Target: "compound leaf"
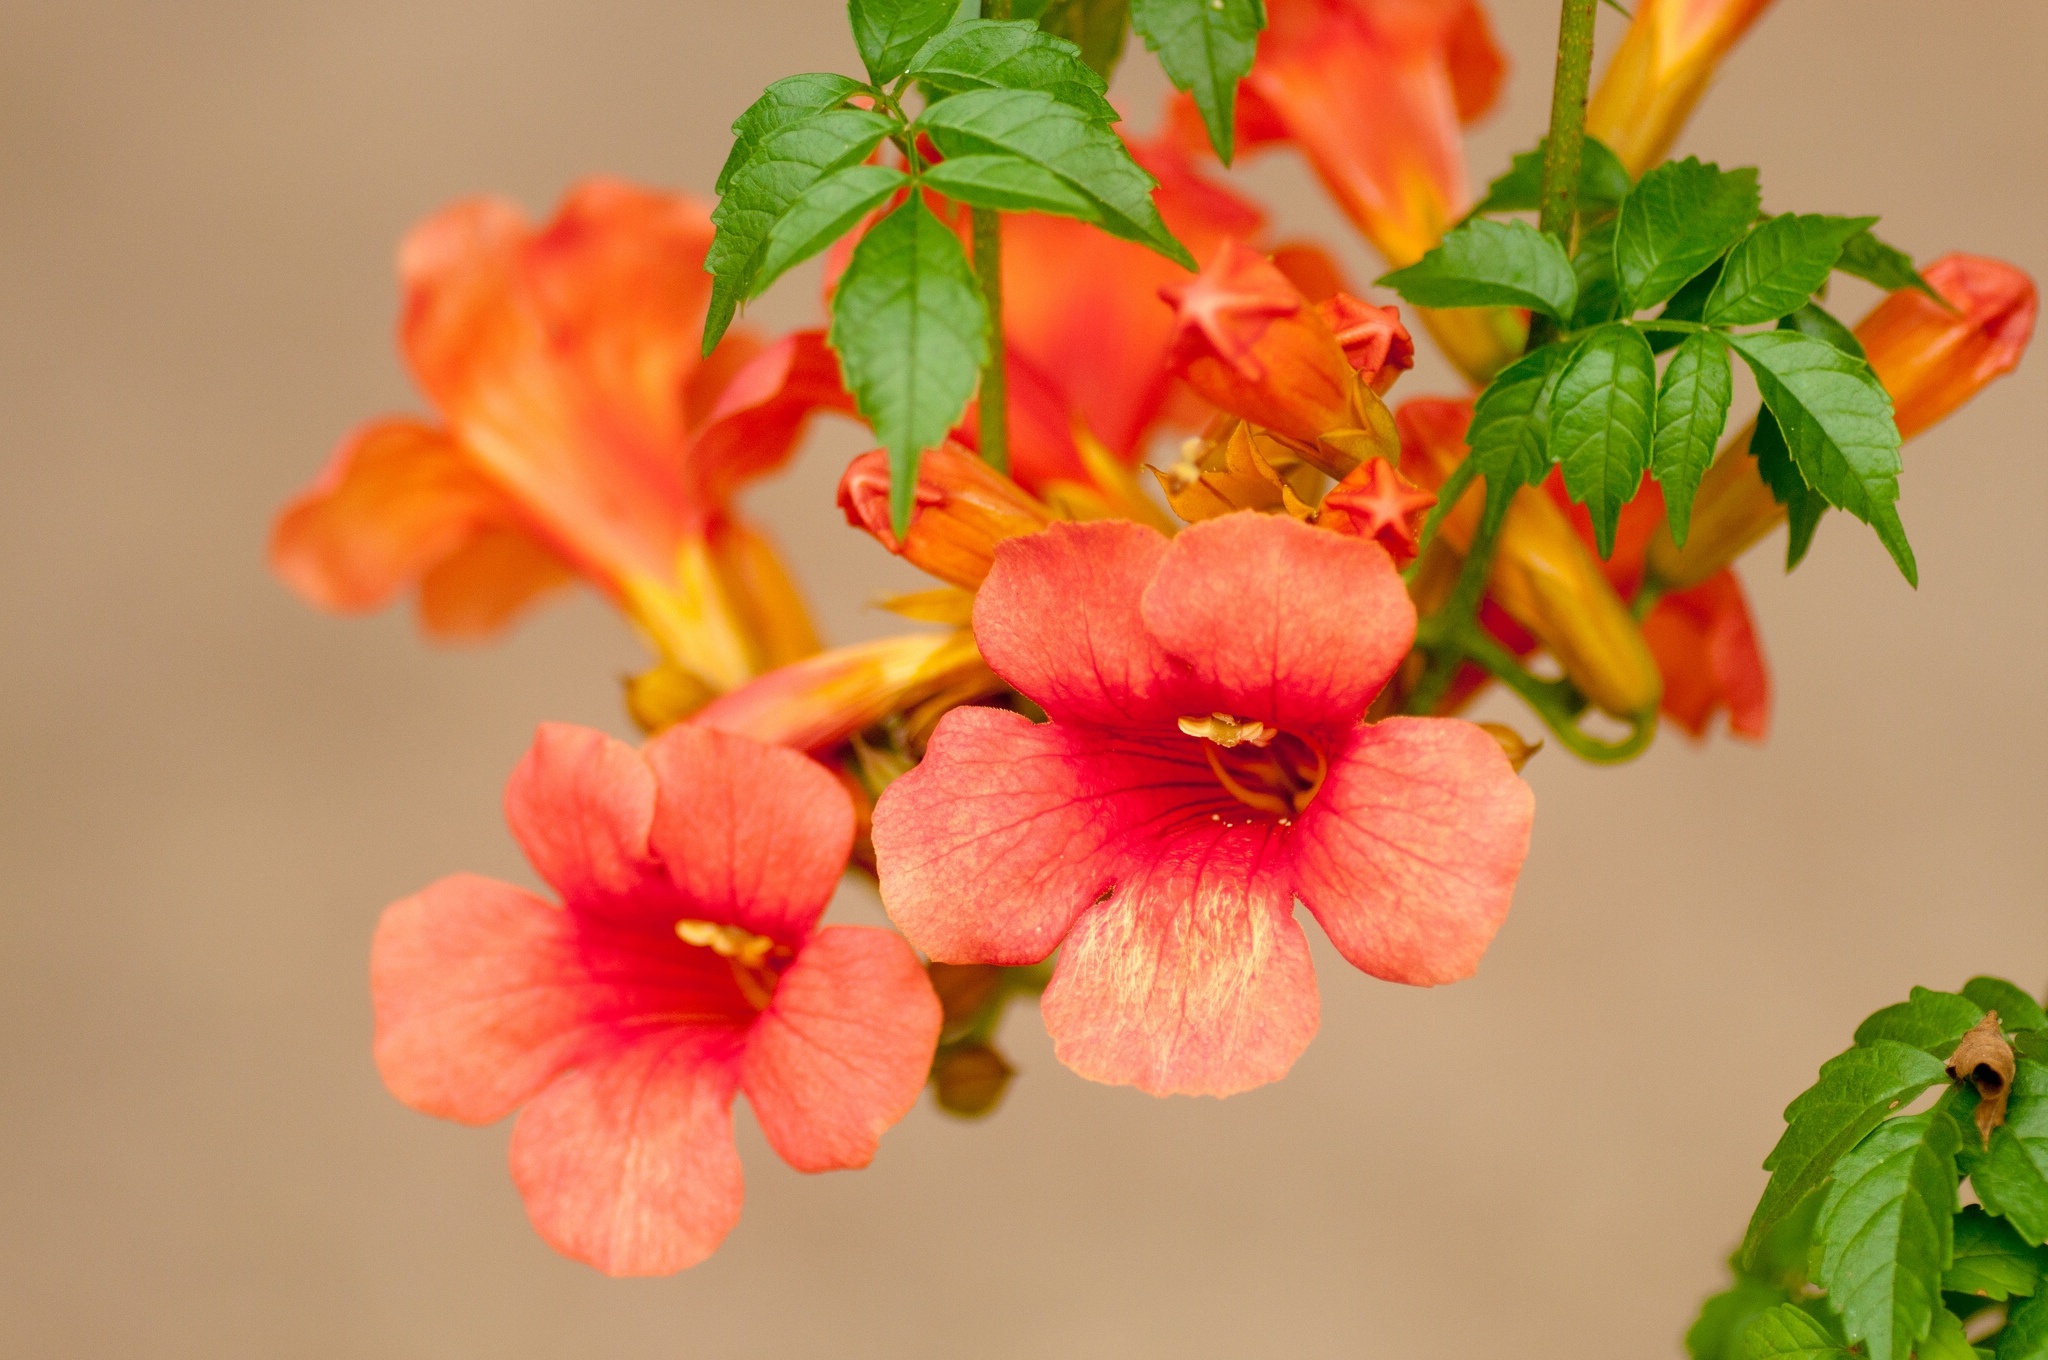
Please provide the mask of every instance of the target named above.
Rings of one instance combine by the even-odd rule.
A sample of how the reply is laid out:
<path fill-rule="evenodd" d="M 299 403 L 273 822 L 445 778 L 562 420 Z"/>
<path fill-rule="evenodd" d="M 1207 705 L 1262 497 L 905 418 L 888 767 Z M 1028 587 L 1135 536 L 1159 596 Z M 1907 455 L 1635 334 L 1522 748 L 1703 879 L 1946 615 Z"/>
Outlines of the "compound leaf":
<path fill-rule="evenodd" d="M 1704 321 L 1714 325 L 1737 325 L 1776 320 L 1801 308 L 1829 277 L 1846 241 L 1878 219 L 1787 214 L 1767 219 L 1732 249 L 1704 309 Z"/>
<path fill-rule="evenodd" d="M 902 75 L 921 48 L 953 21 L 960 7 L 960 0 L 849 0 L 848 12 L 855 43 L 872 80 L 878 87 Z"/>
<path fill-rule="evenodd" d="M 1706 468 L 1713 461 L 1732 398 L 1732 373 L 1723 342 L 1710 331 L 1688 335 L 1671 357 L 1657 395 L 1655 435 L 1651 453 L 1651 471 L 1663 489 L 1673 541 L 1682 548 L 1685 543 L 1693 499 Z"/>
<path fill-rule="evenodd" d="M 1524 306 L 1562 320 L 1571 317 L 1577 300 L 1577 284 L 1571 261 L 1558 240 L 1525 224 L 1473 218 L 1453 230 L 1417 263 L 1381 277 L 1378 284 L 1396 289 L 1403 298 L 1419 306 L 1439 308 L 1494 306 Z"/>
<path fill-rule="evenodd" d="M 1258 35 L 1267 24 L 1263 0 L 1130 0 L 1130 23 L 1156 55 L 1175 88 L 1191 93 L 1218 157 L 1228 166 L 1234 155 L 1234 112 L 1238 82 L 1250 71 L 1256 52 Z"/>
<path fill-rule="evenodd" d="M 1042 91 L 1098 121 L 1115 123 L 1119 116 L 1106 98 L 1106 82 L 1082 61 L 1079 47 L 1028 22 L 973 20 L 942 31 L 917 52 L 907 72 L 944 96 L 979 89 L 1032 89 Z"/>
<path fill-rule="evenodd" d="M 1611 554 L 1620 509 L 1635 496 L 1650 462 L 1657 398 L 1655 359 L 1641 333 L 1626 325 L 1614 324 L 1595 329 L 1580 345 L 1559 378 L 1550 408 L 1550 448 L 1561 468 L 1567 492 L 1590 512 L 1601 557 Z"/>
<path fill-rule="evenodd" d="M 1736 244 L 1757 214 L 1760 197 L 1754 168 L 1723 172 L 1716 165 L 1689 158 L 1662 164 L 1647 172 L 1622 202 L 1616 238 L 1617 271 L 1631 314 L 1667 299 Z"/>
<path fill-rule="evenodd" d="M 1945 1102 L 1925 1113 L 1883 1122 L 1836 1164 L 1816 1229 L 1818 1251 L 1815 1278 L 1841 1316 L 1850 1342 L 1864 1342 L 1871 1360 L 1905 1360 L 1932 1329 L 1936 1313 L 1945 1311 L 1940 1299 L 1941 1281 L 1952 1259 L 1952 1221 L 1957 1209 L 1957 1153 L 1964 1137 Z"/>

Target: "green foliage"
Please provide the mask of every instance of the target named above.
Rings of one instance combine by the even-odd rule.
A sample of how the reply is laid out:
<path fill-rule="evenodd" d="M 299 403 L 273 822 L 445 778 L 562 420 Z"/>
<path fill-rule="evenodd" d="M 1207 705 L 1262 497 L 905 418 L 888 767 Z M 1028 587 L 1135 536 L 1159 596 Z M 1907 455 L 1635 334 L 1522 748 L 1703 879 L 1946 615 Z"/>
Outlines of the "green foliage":
<path fill-rule="evenodd" d="M 1486 195 L 1469 215 L 1492 214 L 1539 210 L 1542 168 L 1547 138 L 1534 149 L 1514 156 L 1509 171 L 1490 182 Z M 1611 208 L 1619 204 L 1632 187 L 1628 171 L 1617 155 L 1601 140 L 1587 135 L 1582 145 L 1578 198 L 1580 208 Z"/>
<path fill-rule="evenodd" d="M 1394 288 L 1404 299 L 1418 306 L 1440 308 L 1495 306 L 1527 307 L 1561 321 L 1572 315 L 1577 298 L 1577 285 L 1571 260 L 1555 238 L 1523 223 L 1473 218 L 1453 230 L 1417 263 L 1381 277 L 1379 285 Z"/>
<path fill-rule="evenodd" d="M 1008 211 L 1035 211 L 1093 221 L 1097 213 L 1096 205 L 1067 181 L 1044 166 L 1013 156 L 996 154 L 951 157 L 928 169 L 923 178 L 924 186 L 970 206 Z"/>
<path fill-rule="evenodd" d="M 1746 1335 L 1766 1311 L 1789 1302 L 1785 1289 L 1764 1281 L 1743 1277 L 1727 1290 L 1706 1300 L 1697 1319 L 1685 1335 L 1685 1343 L 1690 1360 L 1743 1360 L 1747 1352 Z"/>
<path fill-rule="evenodd" d="M 857 81 L 838 74 L 816 73 L 791 76 L 775 82 L 730 127 L 736 139 L 716 180 L 714 191 L 725 195 L 732 176 L 746 163 L 767 137 L 782 128 L 841 106 L 848 97 L 866 88 Z"/>
<path fill-rule="evenodd" d="M 1779 319 L 1777 323 L 1778 329 L 1795 331 L 1823 341 L 1859 360 L 1866 358 L 1863 347 L 1850 328 L 1817 304 L 1809 302 Z"/>
<path fill-rule="evenodd" d="M 1713 459 L 1732 398 L 1732 373 L 1723 342 L 1713 332 L 1699 332 L 1686 337 L 1672 356 L 1658 392 L 1651 468 L 1664 493 L 1673 540 L 1682 549 L 1686 540 L 1693 498 L 1704 472 Z"/>
<path fill-rule="evenodd" d="M 1550 446 L 1572 498 L 1588 507 L 1602 557 L 1611 554 L 1620 510 L 1637 492 L 1650 461 L 1657 397 L 1655 359 L 1640 332 L 1622 323 L 1599 327 L 1581 342 L 1559 377 L 1550 410 Z"/>
<path fill-rule="evenodd" d="M 758 296 L 788 269 L 824 250 L 871 211 L 875 210 L 909 182 L 907 174 L 890 166 L 859 164 L 842 168 L 817 180 L 793 201 L 771 229 L 749 290 L 749 298 Z"/>
<path fill-rule="evenodd" d="M 1591 223 L 1582 223 L 1579 248 L 1572 260 L 1579 295 L 1569 325 L 1575 332 L 1623 318 L 1624 301 L 1614 267 L 1613 241 L 1617 223 L 1616 215 L 1610 212 Z"/>
<path fill-rule="evenodd" d="M 1877 219 L 1786 214 L 1766 220 L 1733 248 L 1704 307 L 1703 320 L 1712 325 L 1737 325 L 1773 321 L 1802 307 L 1826 281 L 1840 255 L 1844 243 Z"/>
<path fill-rule="evenodd" d="M 1497 519 L 1514 489 L 1538 482 L 1546 475 L 1550 462 L 1548 445 L 1550 399 L 1570 350 L 1567 346 L 1555 345 L 1538 348 L 1501 371 L 1478 399 L 1467 435 L 1473 465 L 1488 481 L 1488 513 Z"/>
<path fill-rule="evenodd" d="M 1942 1311 L 1939 1286 L 1952 1256 L 1952 1221 L 1957 1209 L 1957 1153 L 1964 1137 L 1946 1104 L 1922 1114 L 1885 1121 L 1836 1162 L 1816 1230 L 1818 1247 L 1815 1278 L 1843 1319 L 1849 1340 L 1865 1344 L 1870 1360 L 1905 1360 L 1928 1334 L 1936 1312 Z"/>
<path fill-rule="evenodd" d="M 1723 172 L 1715 165 L 1690 159 L 1662 164 L 1647 172 L 1621 205 L 1614 247 L 1618 275 L 1631 311 L 1643 310 L 1667 299 L 1736 244 L 1757 214 L 1760 196 L 1754 169 Z"/>
<path fill-rule="evenodd" d="M 2013 1308 L 2003 1329 L 1998 1335 L 1995 1350 L 1996 1360 L 2048 1360 L 2048 1298 L 2037 1296 Z"/>
<path fill-rule="evenodd" d="M 906 72 L 940 96 L 973 90 L 1028 89 L 1041 91 L 1076 109 L 1082 115 L 1108 124 L 1119 119 L 1106 97 L 1106 81 L 1082 61 L 1079 47 L 1028 22 L 973 20 L 942 31 L 917 52 Z"/>
<path fill-rule="evenodd" d="M 1852 1354 L 1807 1312 L 1792 1304 L 1782 1303 L 1763 1311 L 1747 1329 L 1739 1355 L 1742 1360 L 1832 1360 Z"/>
<path fill-rule="evenodd" d="M 915 497 L 917 466 L 923 451 L 941 442 L 973 393 L 987 348 L 987 318 L 973 272 L 956 233 L 936 217 L 917 194 L 878 223 L 862 238 L 836 291 L 829 342 L 838 353 L 847 383 L 859 410 L 890 455 L 892 516 L 899 535 L 907 532 Z"/>
<path fill-rule="evenodd" d="M 1789 531 L 1787 549 L 1786 570 L 1791 572 L 1805 556 L 1819 522 L 1828 507 L 1824 498 L 1807 487 L 1794 462 L 1776 418 L 1766 409 L 1759 413 L 1748 449 L 1758 464 L 1759 474 L 1770 488 L 1776 501 L 1787 509 Z"/>
<path fill-rule="evenodd" d="M 1849 238 L 1844 244 L 1835 268 L 1873 283 L 1888 291 L 1909 288 L 1917 289 L 1944 306 L 1948 305 L 1920 274 L 1907 254 L 1881 241 L 1866 229 Z"/>
<path fill-rule="evenodd" d="M 1866 1019 L 1857 1029 L 1853 1040 L 1858 1047 L 1868 1047 L 1888 1039 L 1917 1047 L 1937 1057 L 1946 1057 L 1965 1033 L 1983 1019 L 1983 1009 L 1963 995 L 1913 987 L 1906 1002 L 1883 1008 Z"/>
<path fill-rule="evenodd" d="M 1942 1281 L 1943 1292 L 1973 1296 L 1998 1302 L 2037 1293 L 2048 1257 L 2040 1247 L 2029 1245 L 2009 1223 L 1975 1204 L 1964 1208 L 1954 1221 L 1953 1260 Z"/>
<path fill-rule="evenodd" d="M 2005 1122 L 1993 1132 L 1988 1149 L 1971 1154 L 1969 1167 L 1972 1183 L 1985 1209 L 2004 1218 L 2027 1243 L 2038 1246 L 2048 1241 L 2048 1067 L 2027 1059 L 2021 1059 L 2011 1090 Z"/>
<path fill-rule="evenodd" d="M 1916 1360 L 1978 1360 L 1977 1353 L 1967 1339 L 1962 1320 L 1945 1308 L 1937 1307 L 1933 1314 L 1927 1336 L 1914 1353 Z"/>
<path fill-rule="evenodd" d="M 1971 979 L 1962 989 L 1962 994 L 1987 1011 L 1997 1011 L 2002 1025 L 2007 1031 L 2028 1030 L 2048 1028 L 2048 1015 L 2033 997 L 2013 983 L 1996 977 L 1981 976 Z"/>
<path fill-rule="evenodd" d="M 1130 0 L 1130 22 L 1159 60 L 1174 87 L 1192 94 L 1218 157 L 1227 165 L 1234 155 L 1234 114 L 1237 84 L 1252 68 L 1258 37 L 1268 21 L 1263 0 Z"/>
<path fill-rule="evenodd" d="M 872 81 L 878 86 L 894 80 L 905 72 L 915 54 L 931 39 L 952 22 L 960 7 L 959 0 L 849 0 L 848 12 L 855 43 Z"/>
<path fill-rule="evenodd" d="M 1084 62 L 1106 81 L 1111 77 L 1125 47 L 1129 15 L 1129 0 L 1012 0 L 1012 18 L 1035 20 L 1042 30 L 1068 40 L 1080 50 Z"/>
<path fill-rule="evenodd" d="M 1157 182 L 1138 165 L 1113 131 L 1040 90 L 983 90 L 971 91 L 932 104 L 912 126 L 912 133 L 925 132 L 946 157 L 982 154 L 1009 155 L 1044 166 L 1091 202 L 1095 210 L 1091 220 L 1116 236 L 1144 244 L 1189 269 L 1196 268 L 1193 259 L 1166 228 L 1150 196 Z"/>

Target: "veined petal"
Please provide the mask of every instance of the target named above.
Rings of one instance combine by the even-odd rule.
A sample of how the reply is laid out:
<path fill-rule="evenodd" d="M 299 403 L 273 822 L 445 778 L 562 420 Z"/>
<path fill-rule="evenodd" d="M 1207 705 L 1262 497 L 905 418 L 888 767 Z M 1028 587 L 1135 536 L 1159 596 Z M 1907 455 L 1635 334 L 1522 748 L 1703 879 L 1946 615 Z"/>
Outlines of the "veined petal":
<path fill-rule="evenodd" d="M 534 868 L 572 910 L 631 920 L 634 902 L 666 893 L 667 879 L 649 844 L 656 804 L 656 775 L 638 750 L 599 731 L 568 724 L 545 723 L 508 782 L 505 795 L 506 820 Z"/>
<path fill-rule="evenodd" d="M 906 941 L 892 932 L 874 927 L 832 926 L 815 934 L 780 980 L 771 1003 L 752 1032 L 742 1068 L 742 1086 L 772 1147 L 795 1169 L 812 1172 L 865 1166 L 872 1159 L 881 1135 L 913 1107 L 925 1083 L 943 1019 L 940 1005 L 924 970 Z"/>
<path fill-rule="evenodd" d="M 467 464 L 461 449 L 445 432 L 415 420 L 395 418 L 369 424 L 346 438 L 313 484 L 285 506 L 275 522 L 269 552 L 272 569 L 304 598 L 325 609 L 353 612 L 379 608 L 480 535 L 511 522 L 512 508 L 506 498 Z"/>
<path fill-rule="evenodd" d="M 1743 591 L 1732 570 L 1723 570 L 1695 587 L 1662 596 L 1641 627 L 1664 678 L 1663 712 L 1695 738 L 1703 736 L 1714 712 L 1726 707 L 1731 734 L 1760 742 L 1767 736 L 1770 712 L 1770 689 L 1768 673 Z"/>
<path fill-rule="evenodd" d="M 694 724 L 801 751 L 816 752 L 838 745 L 860 730 L 945 691 L 960 687 L 1001 688 L 981 659 L 970 632 L 908 634 L 835 649 L 774 670 L 712 701 L 689 719 Z"/>
<path fill-rule="evenodd" d="M 822 330 L 795 332 L 760 350 L 731 376 L 709 413 L 689 455 L 690 479 L 701 504 L 724 504 L 747 482 L 781 469 L 801 439 L 811 417 L 821 411 L 853 412 L 852 400 L 844 388 L 836 357 L 825 344 Z"/>
<path fill-rule="evenodd" d="M 1090 1080 L 1136 1086 L 1153 1094 L 1231 1095 L 1280 1078 L 1307 1046 L 1319 1023 L 1319 1000 L 1306 940 L 1296 923 L 1275 828 L 1263 823 L 1232 826 L 1207 822 L 1128 855 L 1129 876 L 1113 893 L 1084 912 L 1069 934 L 1041 1004 L 1046 1027 L 1060 1061 Z"/>
<path fill-rule="evenodd" d="M 1144 627 L 1139 608 L 1141 594 L 1168 552 L 1168 540 L 1155 530 L 1120 520 L 1075 525 L 1056 523 L 1041 532 L 1005 541 L 995 548 L 995 563 L 977 596 L 973 630 L 989 667 L 1058 719 L 1113 727 L 1151 723 L 1172 731 L 1183 670 Z"/>
<path fill-rule="evenodd" d="M 542 596 L 575 580 L 574 572 L 554 552 L 520 528 L 507 526 L 484 531 L 431 567 L 420 581 L 419 612 L 422 625 L 430 635 L 453 639 L 479 638 L 495 633 Z"/>
<path fill-rule="evenodd" d="M 663 1029 L 598 1062 L 580 1067 L 559 1078 L 526 1108 L 514 1128 L 510 1152 L 512 1174 L 537 1231 L 557 1250 L 615 1277 L 669 1274 L 697 1264 L 711 1254 L 738 1220 L 743 1194 L 742 1172 L 732 1133 L 730 1107 L 738 1079 L 741 1039 Z"/>
<path fill-rule="evenodd" d="M 644 757 L 658 785 L 650 839 L 687 910 L 677 915 L 735 925 L 793 948 L 802 943 L 826 905 L 845 866 L 855 835 L 854 813 L 846 791 L 822 766 L 795 752 L 686 723 L 670 729 L 648 743 Z"/>
<path fill-rule="evenodd" d="M 1506 915 L 1528 846 L 1534 811 L 1533 792 L 1514 772 L 1492 737 L 1472 724 L 1453 719 L 1395 718 L 1357 729 L 1343 748 L 1332 754 L 1328 778 L 1293 830 L 1293 886 L 1345 958 L 1374 977 L 1416 985 L 1437 985 L 1469 977 Z"/>
<path fill-rule="evenodd" d="M 1301 733 L 1338 733 L 1356 723 L 1408 650 L 1414 635 L 1416 613 L 1390 557 L 1376 543 L 1313 530 L 1290 519 L 1244 512 L 1193 525 L 1174 539 L 1143 595 L 1144 625 L 1161 646 L 1187 664 L 1211 708 Z"/>

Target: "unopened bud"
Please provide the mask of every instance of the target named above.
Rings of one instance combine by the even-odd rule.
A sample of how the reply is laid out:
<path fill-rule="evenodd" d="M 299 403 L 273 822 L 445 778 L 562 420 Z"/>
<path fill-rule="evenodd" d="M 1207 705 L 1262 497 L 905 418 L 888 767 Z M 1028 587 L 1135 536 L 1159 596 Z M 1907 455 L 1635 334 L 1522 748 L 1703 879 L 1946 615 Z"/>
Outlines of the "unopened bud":
<path fill-rule="evenodd" d="M 652 736 L 692 716 L 717 696 L 717 690 L 701 677 L 674 662 L 664 661 L 650 670 L 623 679 L 624 701 L 630 716 L 644 734 Z"/>
<path fill-rule="evenodd" d="M 1004 971 L 1000 966 L 987 964 L 951 964 L 934 961 L 926 965 L 927 974 L 942 1006 L 943 1018 L 942 1034 L 957 1034 L 972 1025 L 995 997 L 1003 982 Z"/>
<path fill-rule="evenodd" d="M 1386 458 L 1372 458 L 1360 464 L 1326 495 L 1315 523 L 1320 528 L 1377 542 L 1400 564 L 1404 565 L 1416 556 L 1421 526 L 1430 508 L 1438 502 L 1436 494 L 1405 479 Z"/>
<path fill-rule="evenodd" d="M 696 724 L 799 750 L 825 750 L 893 714 L 911 709 L 940 693 L 970 696 L 1000 692 L 1004 687 L 982 660 L 969 632 L 912 634 L 838 648 L 772 671 L 714 700 L 691 719 Z"/>
<path fill-rule="evenodd" d="M 1000 1052 L 987 1043 L 972 1042 L 941 1048 L 935 1057 L 931 1078 L 937 1104 L 947 1113 L 963 1118 L 984 1118 L 998 1107 L 1014 1075 L 1014 1070 Z"/>
<path fill-rule="evenodd" d="M 889 506 L 889 471 L 886 453 L 874 450 L 852 461 L 840 485 L 838 502 L 850 525 L 866 530 L 889 550 L 933 575 L 968 590 L 976 590 L 992 566 L 995 544 L 1043 529 L 1057 518 L 1051 509 L 977 457 L 949 444 L 926 452 L 920 463 L 914 508 L 908 534 L 900 542 L 893 531 Z"/>
<path fill-rule="evenodd" d="M 1414 345 L 1394 306 L 1378 307 L 1341 292 L 1317 307 L 1318 313 L 1331 329 L 1349 364 L 1376 393 L 1384 395 L 1403 372 L 1413 367 Z"/>
<path fill-rule="evenodd" d="M 1476 724 L 1495 740 L 1515 771 L 1519 773 L 1545 744 L 1540 740 L 1532 744 L 1512 728 L 1500 723 L 1481 722 Z"/>

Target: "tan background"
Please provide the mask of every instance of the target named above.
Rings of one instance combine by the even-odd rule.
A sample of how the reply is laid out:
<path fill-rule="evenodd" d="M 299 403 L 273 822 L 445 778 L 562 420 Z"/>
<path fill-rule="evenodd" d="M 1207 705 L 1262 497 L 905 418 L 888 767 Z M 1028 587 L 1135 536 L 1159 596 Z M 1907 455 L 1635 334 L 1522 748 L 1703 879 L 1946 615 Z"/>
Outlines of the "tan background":
<path fill-rule="evenodd" d="M 1911 449 L 1904 508 L 1927 584 L 1906 590 L 1866 530 L 1831 520 L 1812 561 L 1787 581 L 1769 543 L 1748 570 L 1777 683 L 1776 735 L 1764 749 L 1667 739 L 1637 766 L 1594 771 L 1551 751 L 1531 768 L 1543 812 L 1517 909 L 1477 981 L 1431 994 L 1371 982 L 1319 946 L 1324 1028 L 1287 1082 L 1219 1105 L 1091 1086 L 1058 1068 L 1029 1012 L 1008 1033 L 1026 1075 L 994 1121 L 966 1127 L 919 1108 L 865 1174 L 804 1178 L 778 1164 L 742 1116 L 751 1197 L 741 1226 L 711 1263 L 672 1281 L 613 1283 L 553 1255 L 529 1232 L 503 1166 L 504 1133 L 435 1124 L 386 1097 L 369 1062 L 364 950 L 380 905 L 452 869 L 525 875 L 496 811 L 500 783 L 541 717 L 623 727 L 612 687 L 636 646 L 590 599 L 551 609 L 501 646 L 452 653 L 423 646 L 403 612 L 351 623 L 302 610 L 260 566 L 267 515 L 359 417 L 417 405 L 393 351 L 392 246 L 406 225 L 457 193 L 500 189 L 542 212 L 574 176 L 601 169 L 704 190 L 725 150 L 722 126 L 773 76 L 853 63 L 829 0 L 371 0 L 350 4 L 16 0 L 0 9 L 0 1326 L 6 1357 L 1041 1356 L 1669 1356 L 1753 1202 L 1781 1108 L 1870 1008 L 1989 968 L 2048 984 L 2048 710 L 2044 710 L 2048 356 Z M 1683 145 L 1729 163 L 1760 163 L 1770 206 L 1883 213 L 1888 235 L 1923 256 L 1965 246 L 2048 272 L 2048 12 L 2029 0 L 1785 0 L 1752 37 Z M 859 603 L 901 576 L 831 510 L 829 491 L 856 437 L 840 426 L 754 503 L 778 526 L 840 641 L 883 628 Z M 1550 0 L 1499 0 L 1501 34 L 1519 61 L 1506 106 L 1475 138 L 1478 174 L 1530 141 L 1545 99 Z M 1370 266 L 1295 167 L 1278 161 L 1251 177 L 1289 226 L 1341 241 L 1360 277 Z M 785 283 L 762 311 L 780 325 L 812 316 L 812 275 Z M 1142 56 L 1123 87 L 1148 112 L 1160 87 Z M 1439 367 L 1404 388 L 1450 390 Z"/>

